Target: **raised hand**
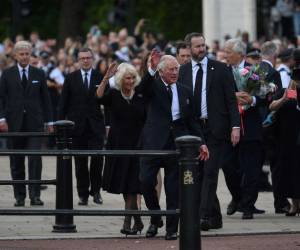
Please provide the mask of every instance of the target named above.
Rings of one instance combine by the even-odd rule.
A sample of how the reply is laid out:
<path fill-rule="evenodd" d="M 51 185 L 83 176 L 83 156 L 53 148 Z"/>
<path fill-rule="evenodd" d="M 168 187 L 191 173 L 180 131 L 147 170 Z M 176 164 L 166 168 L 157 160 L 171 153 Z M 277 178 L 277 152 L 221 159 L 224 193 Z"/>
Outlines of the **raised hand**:
<path fill-rule="evenodd" d="M 160 62 L 161 54 L 157 49 L 154 49 L 151 51 L 150 58 L 151 69 L 155 71 L 156 70 L 159 63 Z"/>
<path fill-rule="evenodd" d="M 112 62 L 109 66 L 104 77 L 105 78 L 109 79 L 110 78 L 116 73 L 118 65 L 117 62 Z"/>

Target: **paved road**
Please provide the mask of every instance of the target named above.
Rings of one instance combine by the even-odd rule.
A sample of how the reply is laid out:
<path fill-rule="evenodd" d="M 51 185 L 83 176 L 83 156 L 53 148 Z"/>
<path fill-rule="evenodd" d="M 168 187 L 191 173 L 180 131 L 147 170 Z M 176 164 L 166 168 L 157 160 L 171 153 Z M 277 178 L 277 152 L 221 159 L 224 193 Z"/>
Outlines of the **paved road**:
<path fill-rule="evenodd" d="M 44 216 L 46 217 L 36 216 L 27 217 L 23 216 L 2 216 L 0 226 L 0 240 L 15 239 L 64 239 L 73 238 L 77 239 L 88 238 L 114 238 L 111 242 L 120 243 L 120 237 L 124 238 L 120 233 L 120 228 L 122 224 L 122 217 L 75 217 L 74 221 L 78 232 L 70 234 L 60 233 L 51 233 L 54 222 L 54 217 Z M 241 220 L 241 214 L 237 213 L 232 216 L 223 216 L 224 227 L 220 230 L 213 230 L 203 233 L 204 236 L 213 236 L 244 235 L 256 233 L 289 233 L 296 232 L 300 233 L 300 216 L 294 217 L 286 217 L 282 215 L 275 215 L 273 207 L 273 198 L 271 193 L 260 193 L 257 204 L 257 208 L 266 209 L 266 214 L 255 216 L 255 220 Z M 100 206 L 95 204 L 90 199 L 89 206 L 85 209 L 123 209 L 123 200 L 121 195 L 114 195 L 103 192 L 104 204 Z M 11 186 L 0 186 L 0 209 L 13 208 L 14 199 Z M 220 178 L 220 184 L 218 188 L 218 192 L 223 214 L 225 214 L 226 206 L 230 200 L 230 196 L 224 182 L 223 176 L 221 171 Z M 55 179 L 55 158 L 46 157 L 42 159 L 44 164 L 43 171 L 43 179 Z M 45 204 L 44 208 L 50 209 L 55 208 L 55 186 L 49 186 L 47 190 L 43 191 L 41 197 Z M 7 157 L 0 157 L 0 164 L 1 168 L 0 175 L 0 179 L 10 179 L 9 161 Z M 75 188 L 76 182 L 74 176 L 74 208 L 79 209 L 83 209 L 77 205 L 78 200 Z M 144 236 L 145 229 L 141 236 L 137 238 L 134 242 L 138 242 L 145 241 Z M 204 237 L 203 244 L 210 244 L 211 238 Z M 115 249 L 132 249 L 125 247 L 127 240 L 121 240 L 124 244 L 124 248 L 117 248 L 117 244 Z M 29 199 L 27 199 L 25 209 L 30 208 Z M 144 218 L 145 228 L 148 225 L 148 218 Z M 162 206 L 165 207 L 164 198 L 164 193 L 162 196 Z M 164 230 L 160 230 L 159 236 L 164 236 Z M 50 243 L 44 243 L 45 247 L 52 247 Z M 169 245 L 170 248 L 160 248 L 163 249 L 177 249 Z M 102 248 L 85 248 L 88 249 L 104 249 Z M 1 246 L 7 241 L 1 241 Z M 33 248 L 21 248 L 24 249 L 35 249 Z M 156 244 L 156 240 L 151 243 Z M 253 244 L 257 243 L 254 240 Z M 15 242 L 17 244 L 24 244 Z M 0 249 L 6 249 L 1 247 Z"/>
<path fill-rule="evenodd" d="M 0 241 L 0 249 L 3 250 L 60 250 L 126 250 L 154 250 L 152 249 L 161 250 L 179 250 L 179 241 L 166 241 L 160 238 L 151 239 L 137 238 L 123 239 L 115 238 L 113 239 L 95 239 L 53 240 L 28 240 L 8 241 L 6 240 Z M 286 235 L 250 235 L 246 236 L 202 237 L 202 250 L 280 250 L 300 250 L 300 234 L 288 234 Z"/>

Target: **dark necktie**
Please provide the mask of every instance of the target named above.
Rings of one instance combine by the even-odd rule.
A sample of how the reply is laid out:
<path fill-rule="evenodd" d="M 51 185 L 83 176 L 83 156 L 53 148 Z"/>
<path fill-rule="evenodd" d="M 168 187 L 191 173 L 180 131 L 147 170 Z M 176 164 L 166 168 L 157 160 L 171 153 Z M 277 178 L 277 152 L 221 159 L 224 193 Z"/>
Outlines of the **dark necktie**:
<path fill-rule="evenodd" d="M 26 70 L 24 68 L 22 71 L 22 76 L 21 83 L 24 89 L 26 88 L 27 84 Z"/>
<path fill-rule="evenodd" d="M 172 90 L 170 85 L 167 85 L 167 90 L 170 103 L 172 106 L 172 102 L 173 96 Z"/>
<path fill-rule="evenodd" d="M 85 72 L 84 81 L 84 86 L 87 91 L 88 89 L 88 74 L 89 73 Z"/>
<path fill-rule="evenodd" d="M 195 84 L 194 93 L 194 97 L 196 108 L 197 115 L 200 117 L 201 115 L 201 108 L 202 90 L 202 84 L 203 72 L 201 63 L 198 63 L 199 68 L 196 75 Z"/>

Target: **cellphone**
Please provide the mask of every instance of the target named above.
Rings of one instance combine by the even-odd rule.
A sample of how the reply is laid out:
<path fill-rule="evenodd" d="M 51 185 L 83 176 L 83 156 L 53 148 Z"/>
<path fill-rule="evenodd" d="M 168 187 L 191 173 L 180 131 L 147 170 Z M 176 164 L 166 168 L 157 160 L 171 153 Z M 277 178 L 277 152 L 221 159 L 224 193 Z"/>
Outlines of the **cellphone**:
<path fill-rule="evenodd" d="M 297 94 L 296 90 L 288 89 L 287 92 L 287 98 L 292 99 L 297 99 Z"/>

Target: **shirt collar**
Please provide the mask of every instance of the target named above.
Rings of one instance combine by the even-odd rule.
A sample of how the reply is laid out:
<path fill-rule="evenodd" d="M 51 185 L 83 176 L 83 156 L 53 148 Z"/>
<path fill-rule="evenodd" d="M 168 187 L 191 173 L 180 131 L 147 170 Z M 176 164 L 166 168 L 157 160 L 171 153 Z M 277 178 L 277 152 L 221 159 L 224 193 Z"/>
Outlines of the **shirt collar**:
<path fill-rule="evenodd" d="M 27 73 L 29 69 L 29 65 L 28 65 L 24 68 L 20 65 L 18 64 L 17 64 L 19 72 L 21 72 L 22 74 L 23 70 L 24 69 L 25 69 L 26 73 Z"/>
<path fill-rule="evenodd" d="M 273 65 L 269 60 L 264 59 L 261 61 L 268 63 L 272 68 L 273 66 Z"/>
<path fill-rule="evenodd" d="M 172 89 L 174 85 L 175 87 L 176 85 L 176 83 L 171 84 L 167 84 L 161 77 L 161 79 L 165 86 L 166 87 L 170 86 Z"/>
<path fill-rule="evenodd" d="M 202 66 L 206 66 L 208 62 L 208 60 L 206 56 L 202 59 L 202 60 L 198 62 L 192 59 L 191 61 L 192 65 L 192 68 L 197 67 L 199 66 L 196 64 L 201 63 Z"/>
<path fill-rule="evenodd" d="M 284 69 L 288 72 L 290 73 L 291 72 L 290 68 L 286 65 L 285 64 L 281 64 L 278 66 L 278 70 L 283 69 Z"/>
<path fill-rule="evenodd" d="M 85 73 L 88 73 L 87 77 L 88 75 L 88 78 L 91 74 L 92 69 L 87 70 L 89 71 L 83 71 L 85 70 L 81 69 L 81 73 L 83 77 L 85 77 Z"/>

